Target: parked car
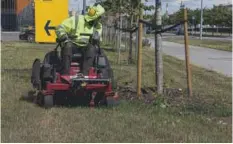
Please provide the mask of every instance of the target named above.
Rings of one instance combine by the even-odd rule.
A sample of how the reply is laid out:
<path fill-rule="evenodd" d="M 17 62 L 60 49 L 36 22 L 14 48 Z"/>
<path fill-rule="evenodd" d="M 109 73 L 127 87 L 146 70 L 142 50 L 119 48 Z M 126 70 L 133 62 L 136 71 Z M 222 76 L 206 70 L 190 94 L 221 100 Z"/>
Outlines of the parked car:
<path fill-rule="evenodd" d="M 34 42 L 35 42 L 35 29 L 30 27 L 22 30 L 21 31 L 19 35 L 19 39 L 22 40 L 26 40 L 31 43 Z"/>

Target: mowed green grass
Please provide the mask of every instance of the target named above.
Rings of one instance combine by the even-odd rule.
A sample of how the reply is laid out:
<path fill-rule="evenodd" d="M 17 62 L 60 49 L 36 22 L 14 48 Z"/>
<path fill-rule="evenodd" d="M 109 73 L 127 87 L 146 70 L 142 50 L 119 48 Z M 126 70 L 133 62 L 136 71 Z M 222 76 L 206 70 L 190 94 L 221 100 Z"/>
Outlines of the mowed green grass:
<path fill-rule="evenodd" d="M 232 142 L 231 121 L 232 117 L 231 104 L 232 106 L 231 79 L 214 72 L 203 69 L 193 66 L 193 84 L 194 98 L 187 99 L 185 96 L 173 96 L 168 97 L 161 101 L 157 100 L 154 104 L 146 104 L 141 101 L 135 100 L 126 100 L 124 95 L 120 95 L 122 100 L 119 106 L 112 108 L 101 108 L 95 109 L 76 107 L 69 108 L 67 107 L 56 107 L 49 109 L 42 108 L 30 102 L 20 100 L 20 97 L 27 95 L 28 91 L 32 90 L 30 83 L 30 74 L 32 64 L 35 58 L 43 58 L 46 52 L 54 48 L 54 45 L 46 44 L 31 44 L 20 42 L 9 42 L 1 44 L 1 65 L 2 63 L 1 74 L 1 142 L 100 142 L 201 142 Z M 185 66 L 184 62 L 168 56 L 164 56 L 164 78 L 166 87 L 183 89 L 186 87 L 185 72 Z M 125 61 L 127 54 L 123 52 L 121 57 L 122 61 L 120 65 L 116 64 L 117 53 L 106 51 L 112 65 L 119 86 L 136 86 L 136 66 L 132 64 L 127 65 Z M 154 86 L 154 64 L 153 51 L 144 48 L 143 53 L 143 67 L 142 84 L 144 88 Z M 165 99 L 170 97 L 174 99 L 174 103 L 167 104 Z M 159 107 L 162 103 L 166 104 L 165 108 Z"/>
<path fill-rule="evenodd" d="M 211 40 L 205 39 L 201 40 L 197 39 L 189 39 L 189 45 L 204 47 L 220 50 L 233 52 L 232 51 L 232 41 L 222 40 Z M 181 37 L 174 37 L 172 38 L 166 38 L 163 40 L 167 41 L 174 42 L 182 44 L 184 44 L 184 39 Z"/>

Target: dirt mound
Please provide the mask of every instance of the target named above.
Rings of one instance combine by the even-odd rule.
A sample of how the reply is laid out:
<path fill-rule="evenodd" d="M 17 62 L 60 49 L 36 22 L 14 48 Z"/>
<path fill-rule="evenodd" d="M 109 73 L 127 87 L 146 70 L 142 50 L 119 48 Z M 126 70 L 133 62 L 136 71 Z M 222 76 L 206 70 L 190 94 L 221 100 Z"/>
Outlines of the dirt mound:
<path fill-rule="evenodd" d="M 176 100 L 179 104 L 184 94 L 182 90 L 183 89 L 169 88 L 164 88 L 163 96 L 166 98 L 169 103 L 174 103 Z M 118 92 L 121 97 L 122 98 L 128 100 L 133 100 L 138 99 L 137 95 L 137 91 L 136 88 L 129 86 L 119 86 L 118 88 Z M 156 88 L 154 87 L 149 87 L 145 88 L 141 88 L 142 99 L 145 103 L 150 104 L 154 102 L 159 95 L 156 92 Z"/>

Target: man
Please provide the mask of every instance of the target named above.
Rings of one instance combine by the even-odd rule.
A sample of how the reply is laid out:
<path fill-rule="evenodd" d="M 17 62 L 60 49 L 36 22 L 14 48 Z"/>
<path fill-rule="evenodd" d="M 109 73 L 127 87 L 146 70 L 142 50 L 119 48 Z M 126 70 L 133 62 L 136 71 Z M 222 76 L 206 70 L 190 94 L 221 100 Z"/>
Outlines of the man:
<path fill-rule="evenodd" d="M 59 25 L 56 29 L 57 40 L 58 42 L 62 42 L 62 53 L 61 51 L 62 59 L 62 74 L 69 74 L 69 70 L 72 56 L 73 53 L 80 53 L 84 54 L 83 66 L 82 67 L 84 75 L 88 75 L 89 68 L 93 66 L 94 57 L 96 53 L 96 49 L 92 46 L 88 44 L 89 40 L 89 36 L 82 36 L 79 34 L 84 33 L 93 34 L 94 30 L 98 31 L 98 32 L 101 37 L 102 29 L 102 25 L 99 21 L 101 16 L 103 15 L 105 11 L 103 7 L 102 6 L 98 4 L 88 8 L 87 13 L 86 15 L 73 16 L 64 20 L 61 25 Z"/>

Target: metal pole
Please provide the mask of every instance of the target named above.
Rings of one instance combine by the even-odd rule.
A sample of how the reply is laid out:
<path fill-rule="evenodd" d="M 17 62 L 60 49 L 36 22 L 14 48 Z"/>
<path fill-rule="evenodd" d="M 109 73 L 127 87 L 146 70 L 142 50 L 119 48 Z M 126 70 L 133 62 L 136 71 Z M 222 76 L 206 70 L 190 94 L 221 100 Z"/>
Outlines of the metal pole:
<path fill-rule="evenodd" d="M 122 36 L 122 31 L 120 30 L 120 49 L 119 49 L 121 53 L 121 49 Z M 120 13 L 120 29 L 121 29 L 122 29 L 122 15 Z"/>
<path fill-rule="evenodd" d="M 194 30 L 194 16 L 192 16 L 192 35 L 195 33 L 193 32 Z"/>
<path fill-rule="evenodd" d="M 184 34 L 185 48 L 185 53 L 186 63 L 187 79 L 188 92 L 189 96 L 192 96 L 192 88 L 191 75 L 189 55 L 190 55 L 189 52 L 188 37 L 188 32 L 187 28 L 188 26 L 187 22 L 188 24 L 187 19 L 187 9 L 184 9 L 184 19 L 185 21 L 184 26 L 184 30 L 185 34 L 184 32 L 185 36 Z"/>
<path fill-rule="evenodd" d="M 203 0 L 201 0 L 201 15 L 200 28 L 200 38 L 202 41 L 202 34 L 203 20 Z"/>
<path fill-rule="evenodd" d="M 127 32 L 124 32 L 124 37 L 125 43 L 124 41 L 125 48 L 125 52 L 128 48 L 129 41 L 127 41 L 127 35 L 126 37 Z M 128 26 L 128 21 L 126 20 L 125 25 L 126 29 Z"/>
<path fill-rule="evenodd" d="M 137 57 L 138 49 L 138 37 L 139 39 L 138 33 L 138 29 L 136 32 L 135 45 L 135 60 L 137 60 L 137 59 L 138 55 Z"/>
<path fill-rule="evenodd" d="M 119 28 L 118 30 L 119 34 L 118 32 L 118 46 L 117 44 L 118 50 L 118 60 L 117 61 L 119 65 L 120 63 L 120 55 L 121 41 L 121 29 L 120 31 L 121 27 L 122 27 L 121 12 L 120 14 L 121 6 L 121 0 L 120 1 L 120 7 L 117 8 L 119 8 L 118 11 L 120 23 L 118 26 L 120 27 L 120 30 Z M 119 25 L 120 25 L 121 26 L 119 26 Z"/>
<path fill-rule="evenodd" d="M 86 0 L 83 0 L 83 14 L 85 14 L 86 10 Z"/>
<path fill-rule="evenodd" d="M 162 49 L 162 39 L 160 34 L 155 34 L 155 54 L 156 60 L 155 64 L 156 70 L 156 78 L 157 92 L 158 94 L 162 94 L 163 92 L 163 66 Z M 161 0 L 157 0 L 155 1 L 156 3 L 156 12 L 155 10 L 156 14 L 156 27 L 160 27 L 162 25 L 161 8 Z"/>
<path fill-rule="evenodd" d="M 137 62 L 137 96 L 140 97 L 141 97 L 141 72 L 142 62 L 141 58 L 142 58 L 141 54 L 142 48 L 142 40 L 143 28 L 143 24 L 141 23 L 139 23 L 138 36 L 138 52 L 137 57 L 138 55 Z M 140 17 L 138 18 L 142 19 L 143 17 L 142 9 L 140 9 Z"/>
<path fill-rule="evenodd" d="M 121 46 L 121 38 L 122 34 L 121 30 L 119 30 L 119 40 L 118 53 L 118 64 L 120 64 L 120 60 Z M 120 13 L 120 29 L 123 29 L 122 28 L 122 17 Z"/>
<path fill-rule="evenodd" d="M 116 51 L 118 51 L 119 41 L 119 29 L 116 29 L 115 32 L 116 32 L 115 35 L 116 35 L 115 38 L 116 39 L 115 46 Z M 117 21 L 117 26 L 119 26 L 119 23 Z M 117 58 L 117 60 L 118 60 L 118 59 Z M 118 64 L 118 61 L 117 62 Z"/>

